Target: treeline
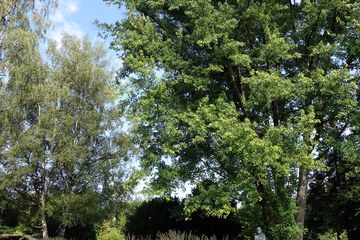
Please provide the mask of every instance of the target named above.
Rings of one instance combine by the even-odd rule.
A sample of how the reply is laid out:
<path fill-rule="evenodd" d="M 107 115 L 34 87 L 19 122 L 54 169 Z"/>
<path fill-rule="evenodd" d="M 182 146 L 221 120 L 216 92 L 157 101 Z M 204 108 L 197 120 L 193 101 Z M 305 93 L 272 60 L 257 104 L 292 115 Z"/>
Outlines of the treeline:
<path fill-rule="evenodd" d="M 86 40 L 64 35 L 62 42 L 46 41 L 47 50 L 40 53 L 40 42 L 45 39 L 49 16 L 56 6 L 56 1 L 0 0 L 0 115 L 0 225 L 22 228 L 24 232 L 41 233 L 43 238 L 54 236 L 83 239 L 118 239 L 127 234 L 140 238 L 173 229 L 221 237 L 228 234 L 230 239 L 252 239 L 257 227 L 261 227 L 268 239 L 360 239 L 360 190 L 359 186 L 360 144 L 360 3 L 353 0 L 299 1 L 200 0 L 196 1 L 104 0 L 126 10 L 126 18 L 116 23 L 97 23 L 101 30 L 112 41 L 111 46 L 120 55 L 123 65 L 113 73 L 103 48 Z M 191 186 L 192 192 L 182 201 L 158 198 L 136 205 L 127 198 L 134 184 L 144 179 L 149 183 L 147 194 L 168 198 L 180 189 Z M 131 172 L 124 167 L 134 148 L 141 169 Z M 125 118 L 128 124 L 126 134 L 122 132 L 121 122 Z M 222 230 L 216 231 L 216 226 L 222 226 Z"/>

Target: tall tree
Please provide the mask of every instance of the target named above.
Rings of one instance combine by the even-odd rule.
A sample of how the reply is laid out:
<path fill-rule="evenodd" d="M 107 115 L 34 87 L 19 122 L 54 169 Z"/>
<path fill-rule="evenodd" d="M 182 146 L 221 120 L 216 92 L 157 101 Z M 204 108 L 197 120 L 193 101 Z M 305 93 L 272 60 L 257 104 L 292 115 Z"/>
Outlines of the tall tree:
<path fill-rule="evenodd" d="M 44 146 L 42 148 L 42 140 L 43 133 L 38 129 L 41 124 L 41 106 L 40 101 L 44 96 L 44 92 L 42 87 L 45 81 L 46 73 L 46 68 L 42 61 L 38 48 L 39 40 L 43 37 L 48 25 L 47 19 L 50 7 L 55 1 L 6 1 L 1 1 L 0 51 L 1 59 L 0 63 L 1 79 L 1 95 L 2 99 L 0 112 L 2 116 L 0 144 L 1 148 L 1 176 L 11 173 L 19 174 L 23 177 L 2 179 L 2 188 L 9 189 L 4 186 L 10 186 L 23 194 L 27 194 L 30 198 L 34 197 L 33 193 L 37 194 L 36 198 L 44 200 L 45 184 L 44 178 L 45 164 Z M 43 236 L 47 238 L 47 227 L 45 219 L 44 206 L 42 206 L 42 218 L 41 226 L 43 230 Z M 36 149 L 36 151 L 28 151 L 28 149 Z M 24 185 L 18 185 L 23 180 Z M 23 161 L 16 161 L 19 159 L 23 159 Z M 14 155 L 14 151 L 19 153 Z M 33 162 L 32 159 L 38 159 Z"/>
<path fill-rule="evenodd" d="M 14 39 L 14 50 L 7 53 L 9 61 L 8 80 L 3 82 L 3 93 L 6 97 L 2 106 L 2 129 L 0 181 L 2 189 L 13 194 L 17 199 L 21 198 L 31 207 L 22 213 L 34 216 L 29 218 L 34 226 L 40 225 L 44 239 L 48 238 L 48 216 L 59 223 L 58 235 L 65 236 L 65 230 L 78 225 L 90 226 L 106 217 L 112 206 L 115 194 L 121 194 L 122 169 L 119 161 L 126 156 L 125 136 L 120 133 L 120 111 L 115 102 L 118 97 L 118 92 L 112 82 L 112 73 L 103 48 L 99 45 L 93 45 L 86 39 L 81 40 L 65 35 L 60 45 L 50 41 L 48 52 L 48 62 L 44 62 L 38 50 L 37 38 L 30 33 L 28 37 Z M 30 225 L 29 221 L 24 223 Z"/>
<path fill-rule="evenodd" d="M 119 77 L 126 77 L 130 83 L 127 104 L 136 142 L 143 149 L 142 166 L 155 176 L 152 184 L 157 190 L 168 191 L 188 182 L 198 185 L 202 193 L 188 201 L 189 207 L 206 209 L 213 214 L 227 214 L 231 209 L 231 198 L 241 202 L 242 206 L 261 218 L 248 226 L 248 231 L 255 231 L 254 225 L 263 225 L 268 236 L 273 239 L 303 239 L 303 232 L 309 172 L 320 165 L 323 153 L 332 148 L 323 143 L 334 136 L 357 131 L 358 127 L 349 120 L 359 113 L 358 91 L 360 10 L 359 2 L 352 0 L 311 1 L 211 0 L 164 0 L 160 1 L 144 0 L 105 1 L 114 4 L 126 4 L 128 17 L 121 22 L 102 25 L 113 38 L 113 48 L 119 51 L 124 61 Z"/>
<path fill-rule="evenodd" d="M 115 102 L 119 96 L 112 79 L 112 74 L 106 53 L 100 45 L 93 45 L 86 39 L 79 41 L 76 37 L 65 35 L 60 46 L 52 41 L 49 49 L 51 64 L 51 72 L 49 78 L 54 85 L 48 88 L 59 89 L 52 103 L 56 112 L 53 125 L 48 133 L 52 135 L 49 140 L 51 158 L 54 166 L 50 173 L 51 177 L 51 190 L 49 194 L 56 219 L 60 222 L 59 234 L 65 237 L 65 229 L 79 224 L 84 225 L 98 221 L 107 216 L 114 206 L 112 201 L 114 196 L 122 195 L 122 188 L 121 183 L 123 174 L 120 160 L 126 156 L 127 151 L 126 138 L 121 132 L 120 109 Z"/>
<path fill-rule="evenodd" d="M 31 65 L 30 61 L 34 62 L 38 60 L 37 48 L 39 39 L 43 38 L 46 31 L 50 25 L 48 19 L 51 10 L 55 8 L 57 4 L 57 0 L 1 0 L 0 3 L 0 94 L 2 101 L 0 102 L 1 106 L 0 110 L 2 114 L 11 107 L 6 100 L 7 96 L 4 92 L 5 87 L 5 83 L 11 80 L 12 82 L 24 80 L 22 79 L 17 79 L 13 72 L 15 68 L 21 64 L 24 65 Z M 1 118 L 0 123 L 0 127 L 6 125 L 5 118 Z M 0 134 L 0 143 L 3 143 L 4 139 Z M 33 60 L 27 56 L 34 56 Z"/>

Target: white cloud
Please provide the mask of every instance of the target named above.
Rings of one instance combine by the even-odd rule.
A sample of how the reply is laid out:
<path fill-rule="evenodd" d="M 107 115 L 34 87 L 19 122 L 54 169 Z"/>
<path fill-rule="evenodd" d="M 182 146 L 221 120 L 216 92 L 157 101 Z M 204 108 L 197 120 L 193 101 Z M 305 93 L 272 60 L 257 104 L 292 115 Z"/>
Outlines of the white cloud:
<path fill-rule="evenodd" d="M 79 38 L 83 38 L 81 37 L 85 36 L 85 32 L 81 27 L 80 25 L 73 21 L 66 21 L 62 23 L 60 28 L 56 28 L 49 34 L 49 38 L 56 41 L 58 43 L 60 43 L 63 35 L 65 34 L 69 34 L 77 36 Z"/>
<path fill-rule="evenodd" d="M 70 14 L 71 14 L 75 13 L 78 9 L 78 2 L 68 2 L 66 6 L 66 11 Z"/>
<path fill-rule="evenodd" d="M 53 16 L 51 18 L 52 21 L 54 26 L 53 30 L 49 32 L 49 35 L 48 35 L 50 39 L 54 40 L 60 44 L 62 37 L 65 33 L 68 34 L 74 35 L 81 38 L 82 37 L 86 34 L 79 24 L 71 20 L 71 15 L 72 15 L 78 11 L 78 7 L 79 3 L 78 0 L 61 0 L 57 9 Z"/>
<path fill-rule="evenodd" d="M 58 10 L 57 10 L 52 18 L 51 18 L 54 23 L 58 22 L 56 23 L 62 22 L 64 21 L 64 17 L 62 13 Z"/>
<path fill-rule="evenodd" d="M 75 0 L 61 0 L 63 1 L 59 1 L 59 5 L 53 17 L 51 18 L 54 23 L 62 23 L 66 21 L 66 17 L 68 17 L 78 11 L 78 6 L 79 2 Z"/>

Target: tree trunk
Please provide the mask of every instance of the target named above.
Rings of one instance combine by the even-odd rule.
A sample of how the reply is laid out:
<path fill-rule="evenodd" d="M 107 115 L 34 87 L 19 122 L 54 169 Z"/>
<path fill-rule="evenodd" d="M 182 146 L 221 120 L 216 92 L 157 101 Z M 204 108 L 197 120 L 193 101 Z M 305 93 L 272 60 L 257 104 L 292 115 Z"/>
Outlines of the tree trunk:
<path fill-rule="evenodd" d="M 40 192 L 41 216 L 41 220 L 42 238 L 44 239 L 48 239 L 48 230 L 46 216 L 46 158 L 45 154 L 46 150 L 46 143 L 44 146 L 44 155 L 41 164 L 41 185 Z M 41 126 L 41 106 L 42 105 L 38 104 L 38 125 Z M 45 141 L 45 136 L 44 139 Z"/>
<path fill-rule="evenodd" d="M 46 216 L 46 178 L 45 173 L 46 175 L 45 163 L 46 165 L 45 160 L 43 160 L 42 165 L 42 183 L 40 195 L 41 211 L 41 219 L 42 237 L 44 239 L 48 239 L 48 230 Z"/>
<path fill-rule="evenodd" d="M 297 194 L 297 207 L 298 207 L 296 215 L 296 221 L 300 231 L 298 235 L 297 240 L 303 240 L 304 222 L 305 218 L 306 202 L 307 195 L 308 175 L 308 170 L 301 166 L 299 169 L 299 182 Z"/>
<path fill-rule="evenodd" d="M 48 230 L 46 218 L 45 205 L 46 207 L 45 196 L 45 190 L 44 188 L 41 192 L 40 203 L 41 201 L 41 221 L 42 237 L 43 239 L 47 239 L 48 237 Z"/>

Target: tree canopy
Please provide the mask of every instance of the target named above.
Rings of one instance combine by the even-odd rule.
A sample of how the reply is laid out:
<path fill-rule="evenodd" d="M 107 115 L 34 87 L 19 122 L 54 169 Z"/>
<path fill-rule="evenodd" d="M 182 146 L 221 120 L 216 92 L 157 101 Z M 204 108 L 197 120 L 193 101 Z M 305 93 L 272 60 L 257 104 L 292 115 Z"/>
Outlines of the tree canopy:
<path fill-rule="evenodd" d="M 321 170 L 329 152 L 337 149 L 345 156 L 359 152 L 359 108 L 360 4 L 355 0 L 302 1 L 220 0 L 163 0 L 159 1 L 145 0 L 105 1 L 126 6 L 127 18 L 120 22 L 101 25 L 113 38 L 112 48 L 119 51 L 124 63 L 118 76 L 129 82 L 128 93 L 123 103 L 127 106 L 128 115 L 132 122 L 132 130 L 135 141 L 142 150 L 141 162 L 144 170 L 153 175 L 152 187 L 160 193 L 167 193 L 189 182 L 200 192 L 187 200 L 187 206 L 190 211 L 200 208 L 207 210 L 211 215 L 223 216 L 234 210 L 234 201 L 240 205 L 244 218 L 248 217 L 248 224 L 245 228 L 249 235 L 260 225 L 271 239 L 303 239 L 303 231 L 309 178 L 315 170 Z"/>
<path fill-rule="evenodd" d="M 126 157 L 129 145 L 126 137 L 121 131 L 121 109 L 116 102 L 119 97 L 119 88 L 114 85 L 113 78 L 114 73 L 104 48 L 99 44 L 92 44 L 87 38 L 81 39 L 66 34 L 58 44 L 54 41 L 46 41 L 47 51 L 40 53 L 40 41 L 45 38 L 46 31 L 50 25 L 47 18 L 57 1 L 0 1 L 0 73 L 0 159 L 0 224 L 17 225 L 21 224 L 29 228 L 40 229 L 45 240 L 50 235 L 70 236 L 65 232 L 81 227 L 89 232 L 102 220 L 107 219 L 117 211 L 124 192 L 122 160 Z"/>
<path fill-rule="evenodd" d="M 359 186 L 360 156 L 360 2 L 355 0 L 110 0 L 104 2 L 124 7 L 127 16 L 117 22 L 99 24 L 105 36 L 111 37 L 111 48 L 117 51 L 122 63 L 116 77 L 120 87 L 112 82 L 115 74 L 101 45 L 94 44 L 87 38 L 80 39 L 65 34 L 59 43 L 45 38 L 50 26 L 49 17 L 57 5 L 57 0 L 0 0 L 0 232 L 16 225 L 32 233 L 41 231 L 42 237 L 57 236 L 82 239 L 105 239 L 122 237 L 118 227 L 136 235 L 155 234 L 155 228 L 164 231 L 171 228 L 210 234 L 223 224 L 234 223 L 235 231 L 228 234 L 232 238 L 252 239 L 256 228 L 261 226 L 268 239 L 323 239 L 347 237 L 355 240 L 360 238 L 360 190 Z M 131 181 L 150 175 L 149 193 L 159 197 L 143 204 L 125 219 L 135 205 L 129 204 L 127 210 L 121 213 L 123 198 L 128 186 L 123 183 L 124 174 L 123 160 L 127 158 L 131 146 L 138 146 L 141 169 L 133 174 Z M 192 191 L 182 202 L 166 200 L 180 189 L 191 186 Z M 122 122 L 125 116 L 133 142 L 123 132 Z M 171 211 L 160 212 L 163 207 Z"/>

